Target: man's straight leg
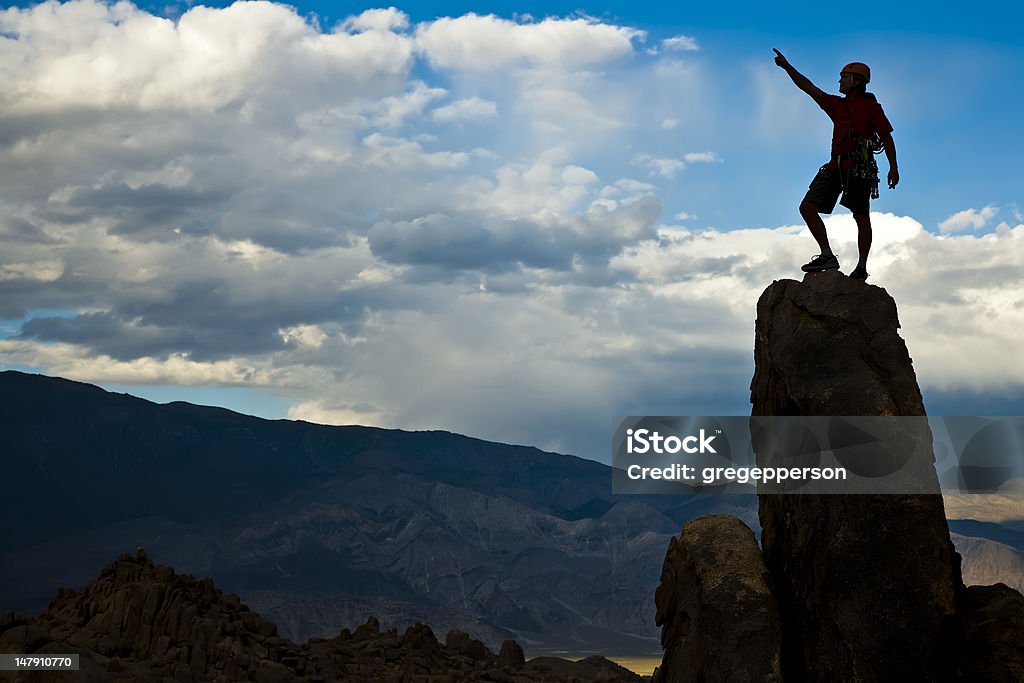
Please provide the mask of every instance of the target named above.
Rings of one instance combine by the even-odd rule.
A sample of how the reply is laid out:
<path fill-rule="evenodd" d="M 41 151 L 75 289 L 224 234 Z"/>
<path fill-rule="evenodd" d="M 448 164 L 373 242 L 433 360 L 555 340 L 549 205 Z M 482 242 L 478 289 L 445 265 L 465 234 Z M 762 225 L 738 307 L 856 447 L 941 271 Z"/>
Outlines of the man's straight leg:
<path fill-rule="evenodd" d="M 866 212 L 854 214 L 854 218 L 858 228 L 858 242 L 859 260 L 857 266 L 849 275 L 850 278 L 856 280 L 865 280 L 868 276 L 866 268 L 866 264 L 872 241 L 872 230 L 870 220 L 870 214 Z"/>
<path fill-rule="evenodd" d="M 858 247 L 859 257 L 858 266 L 865 268 L 872 243 L 872 229 L 870 219 L 870 214 L 864 214 L 855 214 L 854 218 L 858 228 Z"/>

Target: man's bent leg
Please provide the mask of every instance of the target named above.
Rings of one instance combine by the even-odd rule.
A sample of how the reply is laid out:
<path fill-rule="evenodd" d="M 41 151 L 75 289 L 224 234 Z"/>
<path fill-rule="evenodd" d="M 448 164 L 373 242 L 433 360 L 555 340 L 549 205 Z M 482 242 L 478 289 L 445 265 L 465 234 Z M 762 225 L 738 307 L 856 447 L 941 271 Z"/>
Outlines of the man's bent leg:
<path fill-rule="evenodd" d="M 826 228 L 816 206 L 812 202 L 804 201 L 800 204 L 799 211 L 820 249 L 820 253 L 827 256 L 833 253 L 829 244 Z"/>
<path fill-rule="evenodd" d="M 820 255 L 814 258 L 808 263 L 802 266 L 803 272 L 819 272 L 839 268 L 839 263 L 829 245 L 826 229 L 823 221 L 819 215 L 817 207 L 814 203 L 805 199 L 800 206 L 800 211 L 820 249 Z"/>

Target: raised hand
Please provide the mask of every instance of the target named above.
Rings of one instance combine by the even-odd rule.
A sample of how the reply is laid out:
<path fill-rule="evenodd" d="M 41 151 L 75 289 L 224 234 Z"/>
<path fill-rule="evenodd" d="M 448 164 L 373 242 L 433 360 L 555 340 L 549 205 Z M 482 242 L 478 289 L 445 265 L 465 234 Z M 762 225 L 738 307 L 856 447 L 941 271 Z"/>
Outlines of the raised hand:
<path fill-rule="evenodd" d="M 774 60 L 776 65 L 782 68 L 786 68 L 789 64 L 788 60 L 785 57 L 778 49 L 773 48 L 773 51 L 777 54 Z"/>

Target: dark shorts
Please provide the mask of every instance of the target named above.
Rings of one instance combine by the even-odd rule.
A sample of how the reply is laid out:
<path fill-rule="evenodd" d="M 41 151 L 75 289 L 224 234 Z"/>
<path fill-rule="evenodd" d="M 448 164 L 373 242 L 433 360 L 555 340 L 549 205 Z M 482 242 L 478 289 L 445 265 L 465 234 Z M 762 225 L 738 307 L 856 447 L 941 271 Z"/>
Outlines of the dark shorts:
<path fill-rule="evenodd" d="M 870 185 L 866 179 L 854 177 L 851 171 L 830 169 L 827 164 L 822 166 L 810 184 L 803 201 L 813 204 L 819 213 L 831 214 L 841 196 L 840 204 L 848 208 L 855 215 L 868 214 L 870 209 Z M 846 191 L 843 190 L 843 180 L 846 180 Z"/>

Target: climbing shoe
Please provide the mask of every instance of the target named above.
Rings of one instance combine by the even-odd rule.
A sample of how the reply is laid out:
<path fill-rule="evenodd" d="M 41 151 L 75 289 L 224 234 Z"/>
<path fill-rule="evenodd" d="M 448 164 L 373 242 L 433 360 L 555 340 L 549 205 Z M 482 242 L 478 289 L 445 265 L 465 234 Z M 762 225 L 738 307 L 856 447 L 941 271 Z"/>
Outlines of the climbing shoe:
<path fill-rule="evenodd" d="M 868 274 L 864 266 L 859 265 L 852 271 L 851 271 L 848 277 L 854 280 L 867 280 Z"/>
<path fill-rule="evenodd" d="M 801 267 L 804 272 L 818 272 L 828 270 L 837 269 L 840 267 L 836 255 L 818 255 L 809 262 Z"/>

